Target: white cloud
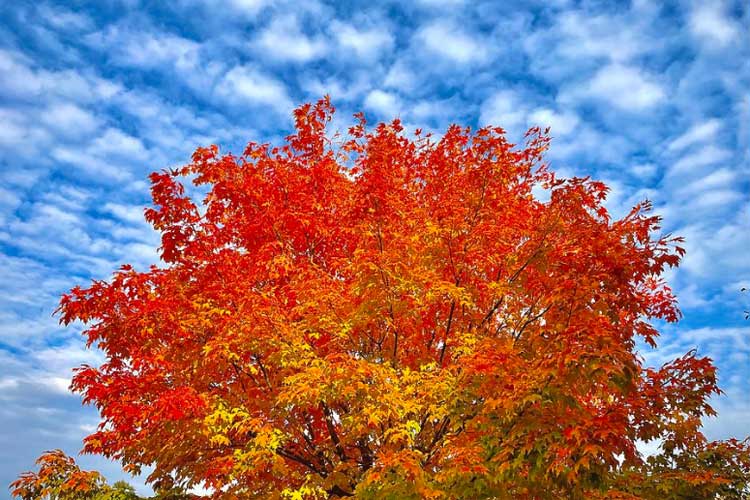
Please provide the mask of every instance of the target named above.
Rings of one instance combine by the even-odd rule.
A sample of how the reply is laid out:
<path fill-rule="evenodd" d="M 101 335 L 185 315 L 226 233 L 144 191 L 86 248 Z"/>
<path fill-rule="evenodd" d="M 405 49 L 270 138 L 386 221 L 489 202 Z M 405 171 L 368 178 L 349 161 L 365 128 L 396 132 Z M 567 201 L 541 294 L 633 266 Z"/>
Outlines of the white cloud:
<path fill-rule="evenodd" d="M 95 181 L 124 181 L 130 178 L 129 172 L 117 165 L 112 164 L 99 158 L 85 154 L 77 148 L 73 148 L 65 146 L 56 146 L 50 153 L 52 158 L 61 164 L 74 166 L 78 171 L 76 173 L 79 178 L 89 177 Z"/>
<path fill-rule="evenodd" d="M 262 31 L 255 43 L 262 56 L 271 59 L 278 59 L 282 61 L 304 62 L 321 57 L 328 51 L 328 46 L 321 37 L 312 38 L 306 35 L 302 30 L 296 17 L 291 15 L 276 17 L 266 29 Z"/>
<path fill-rule="evenodd" d="M 742 200 L 743 198 L 741 193 L 732 189 L 717 189 L 700 193 L 693 201 L 691 204 L 692 208 L 704 209 L 713 208 L 717 208 L 717 209 L 729 207 Z"/>
<path fill-rule="evenodd" d="M 285 86 L 279 81 L 249 66 L 236 66 L 225 75 L 218 85 L 216 91 L 218 95 L 228 101 L 240 104 L 247 104 L 257 107 L 272 109 L 285 114 L 290 112 L 293 106 Z"/>
<path fill-rule="evenodd" d="M 704 419 L 703 432 L 711 440 L 735 438 L 743 439 L 747 437 L 748 431 L 747 422 L 750 422 L 750 406 L 747 402 L 746 392 L 744 391 L 728 396 L 716 398 L 719 401 L 712 401 L 713 408 L 718 411 L 718 417 Z"/>
<path fill-rule="evenodd" d="M 659 346 L 656 350 L 648 350 L 643 352 L 647 366 L 659 366 L 664 363 L 684 354 L 694 348 L 698 348 L 698 354 L 711 357 L 716 362 L 720 363 L 734 353 L 741 353 L 746 354 L 750 353 L 750 327 L 713 327 L 687 328 L 677 325 L 673 327 L 665 328 Z M 733 387 L 727 387 L 722 380 L 720 371 L 720 383 L 725 390 L 733 390 Z"/>
<path fill-rule="evenodd" d="M 550 132 L 552 136 L 565 136 L 575 131 L 580 123 L 580 119 L 575 113 L 567 111 L 560 113 L 548 108 L 537 108 L 529 114 L 527 123 L 528 127 L 539 126 L 543 128 L 550 127 Z"/>
<path fill-rule="evenodd" d="M 688 147 L 694 144 L 708 141 L 714 138 L 721 127 L 721 121 L 717 119 L 710 119 L 703 122 L 697 123 L 684 133 L 669 143 L 667 150 L 671 152 L 679 151 Z"/>
<path fill-rule="evenodd" d="M 0 48 L 0 90 L 3 94 L 18 97 L 23 96 L 23 97 L 36 95 L 42 89 L 42 84 L 37 76 L 29 67 L 30 61 L 20 53 Z"/>
<path fill-rule="evenodd" d="M 736 22 L 727 17 L 722 3 L 717 1 L 713 2 L 703 1 L 699 1 L 695 5 L 690 14 L 688 24 L 691 32 L 694 36 L 712 46 L 724 47 L 739 37 L 741 31 Z"/>
<path fill-rule="evenodd" d="M 681 344 L 688 346 L 699 344 L 713 344 L 729 351 L 737 351 L 750 352 L 750 327 L 704 327 L 694 329 L 678 330 L 678 335 L 675 341 Z"/>
<path fill-rule="evenodd" d="M 620 16 L 602 15 L 589 15 L 576 11 L 567 11 L 558 17 L 556 24 L 552 27 L 554 36 L 559 37 L 559 43 L 552 46 L 553 50 L 558 51 L 563 57 L 573 60 L 584 58 L 601 58 L 612 61 L 625 62 L 646 51 L 648 42 L 636 25 L 628 22 Z"/>
<path fill-rule="evenodd" d="M 410 91 L 414 89 L 418 83 L 418 79 L 414 72 L 413 66 L 403 59 L 399 59 L 389 68 L 384 81 L 384 87 L 398 89 L 404 91 Z"/>
<path fill-rule="evenodd" d="M 350 53 L 357 58 L 368 61 L 378 58 L 381 53 L 389 50 L 393 47 L 394 41 L 393 37 L 385 25 L 381 25 L 364 29 L 359 29 L 351 24 L 339 21 L 334 21 L 331 25 L 330 30 L 338 44 L 341 56 L 346 56 Z"/>
<path fill-rule="evenodd" d="M 654 33 L 653 28 L 658 20 L 654 9 L 644 8 L 633 1 L 630 8 L 598 9 L 589 4 L 574 8 L 565 6 L 555 13 L 550 24 L 544 23 L 535 29 L 525 29 L 518 38 L 523 50 L 528 57 L 531 72 L 557 85 L 579 80 L 580 76 L 607 64 L 618 64 L 625 65 L 636 64 L 637 59 L 645 54 L 659 53 L 665 43 L 666 35 L 662 32 Z"/>
<path fill-rule="evenodd" d="M 19 383 L 18 379 L 13 377 L 4 377 L 0 379 L 0 392 L 8 389 L 14 389 L 18 387 Z"/>
<path fill-rule="evenodd" d="M 200 59 L 199 52 L 201 46 L 198 42 L 176 35 L 164 32 L 148 31 L 141 26 L 135 28 L 119 25 L 111 25 L 107 30 L 88 35 L 84 38 L 92 48 L 105 51 L 109 58 L 117 64 L 129 67 L 147 69 L 170 68 L 174 67 L 182 71 L 190 71 L 198 67 Z"/>
<path fill-rule="evenodd" d="M 21 202 L 21 198 L 19 194 L 4 187 L 0 186 L 0 218 L 4 213 L 8 213 L 14 210 L 19 206 Z"/>
<path fill-rule="evenodd" d="M 710 293 L 717 281 L 723 286 L 726 282 L 750 274 L 750 262 L 747 258 L 747 250 L 750 246 L 750 234 L 747 230 L 747 215 L 740 214 L 725 213 L 718 224 L 715 219 L 718 217 L 709 218 L 710 213 L 688 206 L 682 211 L 692 217 L 693 223 L 682 227 L 675 227 L 673 233 L 685 237 L 685 245 L 687 252 L 677 273 L 679 282 L 700 282 L 704 288 L 704 294 Z M 713 200 L 707 199 L 697 203 L 707 203 Z M 707 196 L 716 196 L 709 191 Z"/>
<path fill-rule="evenodd" d="M 69 69 L 54 71 L 36 68 L 29 58 L 17 52 L 0 48 L 0 95 L 5 95 L 12 98 L 28 100 L 36 100 L 41 97 L 45 101 L 55 96 L 70 99 L 76 102 L 91 102 L 110 98 L 122 90 L 119 84 L 87 73 Z"/>
<path fill-rule="evenodd" d="M 456 64 L 468 64 L 482 61 L 487 58 L 487 45 L 461 29 L 445 22 L 437 21 L 423 27 L 416 33 L 413 43 L 414 50 L 419 51 L 423 48 L 430 52 Z"/>
<path fill-rule="evenodd" d="M 122 90 L 122 86 L 117 82 L 111 81 L 86 74 L 82 75 L 75 71 L 71 70 L 64 70 L 59 72 L 51 72 L 43 71 L 39 74 L 44 91 L 74 100 L 77 102 L 100 102 L 111 98 Z"/>
<path fill-rule="evenodd" d="M 479 122 L 481 126 L 489 125 L 501 127 L 507 131 L 516 139 L 523 133 L 527 118 L 527 111 L 517 95 L 513 91 L 507 90 L 502 90 L 497 92 L 483 102 L 480 108 L 480 113 Z"/>
<path fill-rule="evenodd" d="M 132 264 L 137 269 L 146 269 L 153 264 L 157 264 L 160 260 L 160 258 L 157 246 L 143 243 L 130 243 L 121 248 L 121 252 L 118 252 L 120 258 L 124 261 Z"/>
<path fill-rule="evenodd" d="M 365 70 L 359 73 L 353 73 L 350 80 L 346 81 L 341 79 L 336 76 L 329 76 L 323 79 L 317 77 L 313 75 L 301 75 L 300 80 L 300 86 L 308 95 L 307 99 L 312 100 L 316 100 L 325 95 L 330 95 L 335 104 L 345 101 L 358 101 L 372 88 L 372 82 L 369 70 Z"/>
<path fill-rule="evenodd" d="M 4 109 L 0 108 L 0 123 L 2 123 L 2 128 L 0 128 L 0 152 L 4 149 L 12 152 L 19 157 L 32 157 L 38 155 L 38 149 L 48 144 L 51 139 L 51 135 L 48 130 L 33 123 L 32 117 L 29 113 L 14 109 Z"/>
<path fill-rule="evenodd" d="M 24 215 L 12 221 L 8 227 L 14 237 L 12 242 L 14 246 L 33 251 L 43 247 L 48 258 L 53 257 L 55 254 L 65 256 L 72 254 L 76 249 L 85 248 L 92 244 L 92 239 L 86 229 L 83 215 L 48 202 L 40 201 L 33 204 Z"/>
<path fill-rule="evenodd" d="M 655 78 L 635 67 L 616 64 L 610 64 L 600 69 L 586 85 L 580 95 L 584 97 L 592 97 L 606 102 L 624 111 L 643 111 L 664 102 L 665 93 L 661 85 Z M 574 96 L 579 91 L 573 91 Z"/>
<path fill-rule="evenodd" d="M 104 210 L 110 213 L 122 221 L 134 224 L 140 224 L 144 222 L 144 207 L 137 205 L 125 205 L 110 202 L 104 205 Z"/>
<path fill-rule="evenodd" d="M 687 174 L 697 171 L 703 172 L 703 167 L 720 164 L 728 160 L 732 154 L 729 150 L 709 144 L 697 150 L 687 153 L 673 164 L 669 169 L 669 174 L 672 176 Z"/>
<path fill-rule="evenodd" d="M 233 135 L 240 131 L 232 126 L 226 116 L 204 109 L 199 110 L 185 103 L 176 103 L 147 89 L 138 89 L 120 93 L 110 102 L 126 115 L 141 137 L 147 138 L 150 148 L 160 154 L 159 162 L 151 165 L 153 170 L 172 163 L 183 162 L 197 146 L 202 146 L 213 143 L 226 143 L 231 141 Z M 200 91 L 209 94 L 212 87 L 208 87 Z M 242 133 L 247 133 L 246 128 Z"/>
<path fill-rule="evenodd" d="M 721 168 L 689 183 L 680 183 L 683 185 L 677 188 L 676 192 L 681 196 L 690 197 L 703 194 L 703 193 L 721 189 L 729 189 L 736 186 L 739 186 L 736 172 L 734 172 L 727 168 Z"/>
<path fill-rule="evenodd" d="M 55 103 L 41 113 L 41 120 L 44 124 L 53 129 L 58 133 L 65 136 L 79 137 L 91 134 L 101 125 L 102 121 L 100 118 L 91 112 L 73 103 L 67 102 Z"/>
<path fill-rule="evenodd" d="M 65 145 L 61 145 L 52 149 L 51 156 L 57 161 L 75 166 L 87 175 L 81 177 L 95 182 L 110 181 L 123 181 L 130 178 L 133 171 L 147 167 L 147 162 L 154 159 L 140 139 L 115 128 L 109 128 L 84 147 Z"/>
<path fill-rule="evenodd" d="M 59 7 L 52 6 L 47 4 L 41 4 L 36 6 L 38 15 L 45 20 L 47 24 L 56 29 L 62 30 L 66 32 L 76 32 L 86 30 L 91 28 L 93 24 L 92 20 L 88 15 Z"/>
<path fill-rule="evenodd" d="M 655 164 L 651 163 L 645 163 L 641 164 L 638 164 L 631 167 L 630 170 L 634 175 L 642 179 L 646 180 L 652 178 L 658 170 L 658 168 Z"/>
<path fill-rule="evenodd" d="M 113 156 L 138 162 L 146 159 L 148 155 L 145 147 L 140 139 L 115 128 L 108 128 L 102 135 L 94 140 L 91 146 L 88 150 L 89 153 L 104 159 Z"/>
<path fill-rule="evenodd" d="M 678 298 L 678 304 L 681 309 L 689 308 L 690 309 L 694 309 L 703 308 L 710 305 L 711 301 L 701 293 L 700 289 L 694 282 L 688 285 L 675 290 L 676 295 Z"/>
<path fill-rule="evenodd" d="M 407 118 L 411 121 L 414 128 L 420 128 L 431 133 L 435 136 L 440 135 L 450 123 L 461 123 L 466 121 L 467 115 L 469 115 L 475 110 L 461 100 L 459 96 L 452 96 L 451 98 L 441 99 L 423 99 L 412 103 L 405 111 Z"/>
<path fill-rule="evenodd" d="M 364 108 L 374 112 L 382 119 L 389 121 L 398 116 L 402 110 L 402 106 L 399 98 L 394 94 L 377 89 L 370 92 L 364 100 Z"/>
<path fill-rule="evenodd" d="M 611 133 L 591 123 L 582 121 L 578 126 L 574 133 L 559 138 L 553 142 L 548 154 L 551 159 L 564 160 L 567 166 L 573 161 L 578 167 L 570 170 L 572 175 L 579 175 L 592 172 L 582 169 L 581 162 L 592 163 L 599 165 L 628 165 L 633 161 L 632 155 L 637 145 L 623 134 L 617 134 Z M 622 167 L 623 174 L 628 171 L 627 167 Z"/>
<path fill-rule="evenodd" d="M 268 2 L 265 0 L 229 0 L 229 4 L 235 9 L 242 12 L 253 15 L 258 13 L 259 10 L 265 6 Z"/>

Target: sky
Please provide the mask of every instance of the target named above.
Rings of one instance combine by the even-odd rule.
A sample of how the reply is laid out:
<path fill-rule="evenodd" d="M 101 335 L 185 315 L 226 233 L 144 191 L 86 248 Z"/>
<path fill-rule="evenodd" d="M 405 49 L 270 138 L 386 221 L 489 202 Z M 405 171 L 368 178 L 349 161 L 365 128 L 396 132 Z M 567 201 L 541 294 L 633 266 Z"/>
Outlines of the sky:
<path fill-rule="evenodd" d="M 279 142 L 292 131 L 291 109 L 329 94 L 338 111 L 333 126 L 344 132 L 354 112 L 363 110 L 371 123 L 400 117 L 407 127 L 442 132 L 448 124 L 503 126 L 515 142 L 529 126 L 550 126 L 553 139 L 548 159 L 560 176 L 591 175 L 612 187 L 607 206 L 616 215 L 624 215 L 638 200 L 651 199 L 666 231 L 686 237 L 687 254 L 680 268 L 667 276 L 685 314 L 680 324 L 663 326 L 659 349 L 642 348 L 645 363 L 657 366 L 694 348 L 715 360 L 724 394 L 713 401 L 720 417 L 706 421 L 705 433 L 713 439 L 750 435 L 750 324 L 742 313 L 750 307 L 750 293 L 739 292 L 750 280 L 750 16 L 746 1 L 651 1 L 613 2 L 432 0 L 328 3 L 321 1 L 214 0 L 50 2 L 0 1 L 0 475 L 0 498 L 7 498 L 4 486 L 46 449 L 59 448 L 76 455 L 83 437 L 98 424 L 97 413 L 67 391 L 72 367 L 103 360 L 98 351 L 86 349 L 78 327 L 61 328 L 52 314 L 62 293 L 93 278 L 104 279 L 123 262 L 144 269 L 158 260 L 159 239 L 142 217 L 149 200 L 147 173 L 185 164 L 196 147 L 216 143 L 225 151 L 241 152 L 246 141 Z M 116 464 L 98 457 L 82 457 L 82 466 L 101 470 L 111 481 L 125 477 Z M 132 480 L 144 492 L 142 478 Z"/>

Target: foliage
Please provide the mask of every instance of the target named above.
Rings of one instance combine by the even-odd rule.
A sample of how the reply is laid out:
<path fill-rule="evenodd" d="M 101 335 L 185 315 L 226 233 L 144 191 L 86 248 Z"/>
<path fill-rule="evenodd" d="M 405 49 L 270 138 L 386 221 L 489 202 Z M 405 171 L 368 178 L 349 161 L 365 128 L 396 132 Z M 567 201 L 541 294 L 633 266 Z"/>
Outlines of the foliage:
<path fill-rule="evenodd" d="M 145 215 L 162 236 L 162 266 L 141 273 L 125 265 L 110 279 L 65 294 L 59 310 L 63 322 L 84 321 L 88 342 L 107 354 L 104 365 L 79 367 L 71 386 L 101 412 L 102 426 L 85 440 L 85 451 L 118 459 L 133 472 L 153 464 L 149 481 L 161 488 L 207 484 L 219 498 L 567 498 L 739 498 L 748 490 L 748 442 L 708 443 L 699 431 L 702 416 L 715 414 L 707 400 L 719 392 L 712 362 L 691 352 L 657 369 L 645 368 L 635 350 L 637 337 L 655 347 L 655 320 L 676 321 L 679 317 L 675 299 L 660 275 L 681 257 L 680 239 L 657 235 L 660 221 L 643 202 L 622 219 L 613 220 L 604 206 L 607 186 L 586 178 L 558 179 L 543 162 L 549 139 L 541 129 L 530 129 L 523 148 L 509 144 L 500 128 L 467 129 L 452 125 L 439 140 L 418 131 L 409 138 L 397 120 L 368 131 L 362 116 L 346 137 L 325 135 L 334 110 L 327 99 L 295 111 L 296 131 L 282 148 L 251 142 L 241 156 L 222 155 L 216 146 L 198 149 L 187 167 L 151 175 L 154 205 Z M 662 441 L 662 453 L 645 461 L 636 448 L 636 441 Z M 202 206 L 187 195 L 180 177 L 209 190 Z"/>
<path fill-rule="evenodd" d="M 39 473 L 29 472 L 21 474 L 18 479 L 11 484 L 12 494 L 24 500 L 33 500 L 47 498 L 63 500 L 95 499 L 105 485 L 104 479 L 98 472 L 90 471 L 83 471 L 77 466 L 72 458 L 67 456 L 60 449 L 46 452 L 38 458 L 36 462 L 39 467 Z"/>
<path fill-rule="evenodd" d="M 22 500 L 132 500 L 189 500 L 197 497 L 177 490 L 159 493 L 150 499 L 146 499 L 137 495 L 134 488 L 125 482 L 119 481 L 110 486 L 98 472 L 88 471 L 82 471 L 73 459 L 60 450 L 52 450 L 44 453 L 37 460 L 39 472 L 24 472 L 10 485 L 12 495 Z"/>

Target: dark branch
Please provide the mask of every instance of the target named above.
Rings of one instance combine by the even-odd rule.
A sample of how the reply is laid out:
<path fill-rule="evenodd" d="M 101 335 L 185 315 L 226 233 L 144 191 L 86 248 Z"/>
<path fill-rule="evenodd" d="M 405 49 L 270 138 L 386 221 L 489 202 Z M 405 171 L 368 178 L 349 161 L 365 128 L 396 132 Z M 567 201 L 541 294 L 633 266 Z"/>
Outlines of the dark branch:
<path fill-rule="evenodd" d="M 446 350 L 448 341 L 448 338 L 452 324 L 453 317 L 455 309 L 455 300 L 452 300 L 449 315 L 446 327 L 446 330 L 443 343 L 441 350 L 439 361 L 441 365 L 442 365 Z"/>
<path fill-rule="evenodd" d="M 331 440 L 333 443 L 337 454 L 342 461 L 346 461 L 347 457 L 341 444 L 340 439 L 335 429 L 335 425 L 333 421 L 332 414 L 331 410 L 326 403 L 321 403 L 325 419 L 326 424 Z"/>

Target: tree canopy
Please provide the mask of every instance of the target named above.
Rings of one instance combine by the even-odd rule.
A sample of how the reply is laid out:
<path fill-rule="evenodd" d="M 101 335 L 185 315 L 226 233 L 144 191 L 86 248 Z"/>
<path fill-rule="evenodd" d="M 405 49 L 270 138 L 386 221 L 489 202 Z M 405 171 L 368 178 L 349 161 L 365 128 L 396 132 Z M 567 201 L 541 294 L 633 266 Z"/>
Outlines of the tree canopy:
<path fill-rule="evenodd" d="M 199 498 L 178 489 L 163 491 L 150 499 L 146 499 L 137 495 L 134 488 L 125 482 L 119 481 L 110 486 L 101 474 L 95 471 L 87 471 L 81 470 L 72 457 L 67 456 L 61 449 L 44 452 L 36 461 L 40 471 L 22 473 L 17 480 L 10 485 L 12 495 L 23 500 L 161 500 L 189 500 Z"/>
<path fill-rule="evenodd" d="M 747 441 L 708 442 L 700 431 L 702 417 L 714 414 L 708 398 L 720 393 L 712 361 L 691 351 L 659 368 L 646 368 L 636 349 L 637 340 L 656 346 L 656 321 L 678 321 L 676 299 L 661 275 L 683 255 L 680 239 L 659 234 L 660 220 L 645 201 L 621 219 L 613 219 L 604 205 L 608 187 L 588 178 L 559 179 L 543 160 L 550 141 L 545 131 L 531 128 L 522 146 L 509 143 L 502 129 L 450 126 L 441 137 L 406 133 L 398 120 L 367 129 L 363 114 L 345 136 L 326 134 L 334 110 L 327 98 L 295 110 L 296 132 L 280 147 L 251 142 L 241 155 L 222 154 L 216 146 L 198 149 L 187 166 L 151 175 L 153 204 L 145 216 L 161 234 L 163 266 L 141 272 L 125 265 L 110 278 L 64 295 L 59 310 L 63 324 L 82 320 L 89 344 L 101 348 L 107 359 L 101 366 L 78 367 L 71 387 L 102 414 L 100 428 L 85 439 L 84 451 L 118 459 L 133 473 L 152 465 L 148 481 L 160 488 L 206 486 L 219 498 L 593 498 L 742 498 L 748 487 L 750 460 Z M 636 443 L 661 442 L 659 454 L 644 458 Z M 202 201 L 189 196 L 183 183 L 188 180 L 208 193 Z"/>

